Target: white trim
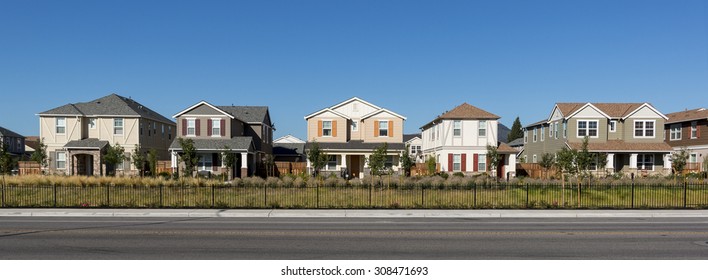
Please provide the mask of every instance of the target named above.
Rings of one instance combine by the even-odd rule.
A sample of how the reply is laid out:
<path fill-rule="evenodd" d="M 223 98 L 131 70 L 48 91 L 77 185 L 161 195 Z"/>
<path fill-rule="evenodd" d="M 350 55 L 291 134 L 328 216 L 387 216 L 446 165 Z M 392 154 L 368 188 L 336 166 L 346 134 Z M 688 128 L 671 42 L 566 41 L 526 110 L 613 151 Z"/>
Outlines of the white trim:
<path fill-rule="evenodd" d="M 682 140 L 682 124 L 680 123 L 675 123 L 677 124 L 673 124 L 669 125 L 669 141 L 678 141 Z M 675 128 L 678 128 L 678 133 L 676 133 L 674 132 Z M 678 137 L 674 137 L 675 134 Z"/>
<path fill-rule="evenodd" d="M 602 115 L 608 119 L 611 119 L 611 117 L 601 110 L 596 107 L 590 103 L 588 103 L 583 106 L 575 111 L 564 119 L 568 120 L 571 119 L 571 118 L 579 113 L 585 109 L 585 108 L 590 107 L 594 109 Z"/>
<path fill-rule="evenodd" d="M 308 120 L 312 118 L 325 112 L 330 112 L 345 119 L 350 120 L 351 118 L 343 114 L 333 110 L 329 108 L 326 108 L 311 114 L 307 116 L 305 116 L 305 120 Z"/>
<path fill-rule="evenodd" d="M 698 131 L 699 127 L 698 125 L 698 121 L 691 121 L 690 125 L 689 134 L 690 139 L 698 139 Z M 694 135 L 694 131 L 695 133 L 695 138 Z"/>
<path fill-rule="evenodd" d="M 222 137 L 221 134 L 223 128 L 221 126 L 221 120 L 223 120 L 223 118 L 211 118 L 210 120 L 212 123 L 211 127 L 212 127 L 211 132 L 210 130 L 211 137 L 217 138 L 221 138 Z M 214 132 L 214 121 L 218 121 L 217 122 L 219 125 L 219 133 L 215 135 L 213 132 Z"/>
<path fill-rule="evenodd" d="M 576 120 L 576 137 L 578 138 L 582 138 L 586 137 L 591 138 L 599 138 L 600 132 L 600 128 L 599 124 L 600 124 L 599 120 L 579 119 L 580 120 Z M 579 133 L 580 131 L 579 122 L 587 122 L 587 127 L 585 128 L 586 132 L 587 135 L 583 136 L 580 136 Z M 596 132 L 597 132 L 595 136 L 590 136 L 589 133 L 591 129 L 590 128 L 590 122 L 594 122 L 597 123 L 597 127 L 595 128 Z"/>
<path fill-rule="evenodd" d="M 125 118 L 113 118 L 113 136 L 125 136 Z M 116 133 L 116 128 L 117 130 L 118 126 L 116 126 L 116 120 L 117 120 L 119 119 L 121 120 L 121 124 L 120 129 L 121 127 L 121 132 L 120 134 Z"/>
<path fill-rule="evenodd" d="M 205 101 L 200 101 L 200 102 L 192 106 L 187 109 L 180 112 L 173 116 L 171 117 L 175 119 L 176 119 L 187 112 L 192 110 L 202 105 L 206 105 L 215 110 L 233 119 L 235 119 L 236 118 L 232 115 L 216 107 Z"/>
<path fill-rule="evenodd" d="M 335 136 L 333 136 L 334 129 L 333 126 L 334 120 L 330 119 L 322 119 L 322 130 L 321 132 L 322 136 L 320 137 L 326 137 L 330 138 Z M 324 130 L 325 130 L 324 123 L 326 122 L 330 122 L 330 126 L 329 131 L 330 129 L 330 135 L 325 135 Z"/>
<path fill-rule="evenodd" d="M 391 129 L 389 126 L 389 123 L 393 121 L 389 120 L 375 120 L 375 122 L 379 122 L 379 126 L 378 124 L 379 129 L 377 130 L 379 130 L 377 138 L 388 138 L 393 136 L 388 135 L 391 133 L 389 133 Z M 381 129 L 382 131 L 381 125 L 382 123 L 386 123 L 387 128 L 386 129 L 386 135 L 384 136 L 381 135 Z"/>
<path fill-rule="evenodd" d="M 558 104 L 556 103 L 553 110 L 552 109 L 551 113 L 547 119 L 547 122 L 551 122 L 554 114 L 557 109 L 562 118 L 560 119 L 564 119 L 563 113 L 562 112 L 558 106 Z"/>
<path fill-rule="evenodd" d="M 608 124 L 609 128 L 608 127 L 609 132 L 617 133 L 617 125 L 618 124 L 617 120 L 610 120 Z"/>
<path fill-rule="evenodd" d="M 187 131 L 184 131 L 185 136 L 190 137 L 196 137 L 197 128 L 196 127 L 196 118 L 183 118 L 187 121 L 186 130 Z M 193 134 L 189 134 L 189 127 L 190 129 L 189 123 L 190 119 L 192 121 L 194 121 L 194 132 Z"/>
<path fill-rule="evenodd" d="M 374 108 L 375 109 L 381 109 L 381 107 L 375 105 L 360 98 L 356 97 L 353 97 L 333 106 L 329 107 L 330 108 L 334 110 L 335 109 L 343 106 L 354 101 L 358 101 Z"/>
<path fill-rule="evenodd" d="M 67 118 L 65 117 L 56 117 L 55 120 L 54 131 L 55 135 L 67 135 Z M 58 125 L 58 121 L 59 119 L 63 119 L 64 121 L 64 126 L 63 124 L 64 132 L 62 133 L 60 133 L 57 131 L 60 126 Z"/>
<path fill-rule="evenodd" d="M 643 108 L 646 107 L 653 111 L 653 112 L 657 114 L 666 120 L 669 120 L 669 118 L 660 112 L 652 106 L 647 103 L 643 103 L 643 104 L 633 111 L 628 114 L 622 118 L 622 120 L 626 120 L 628 118 L 632 115 L 636 113 Z"/>
<path fill-rule="evenodd" d="M 378 114 L 382 112 L 385 112 L 395 116 L 404 120 L 408 119 L 407 118 L 403 116 L 384 108 L 381 108 L 373 112 L 362 117 L 361 116 L 361 120 L 363 120 Z"/>

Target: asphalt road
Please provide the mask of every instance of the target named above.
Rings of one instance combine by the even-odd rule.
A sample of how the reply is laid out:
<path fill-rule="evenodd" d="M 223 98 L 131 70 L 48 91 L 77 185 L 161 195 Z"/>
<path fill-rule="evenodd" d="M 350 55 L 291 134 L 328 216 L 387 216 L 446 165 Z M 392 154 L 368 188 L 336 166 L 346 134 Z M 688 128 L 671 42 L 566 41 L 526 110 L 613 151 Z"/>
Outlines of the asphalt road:
<path fill-rule="evenodd" d="M 431 259 L 492 260 L 523 259 L 697 259 L 708 260 L 708 218 L 555 218 L 541 219 L 379 218 L 353 219 L 327 218 L 190 218 L 0 217 L 0 259 L 41 260 L 70 259 L 74 260 L 117 259 L 152 259 L 165 260 L 184 259 L 277 260 L 401 259 L 406 260 Z"/>

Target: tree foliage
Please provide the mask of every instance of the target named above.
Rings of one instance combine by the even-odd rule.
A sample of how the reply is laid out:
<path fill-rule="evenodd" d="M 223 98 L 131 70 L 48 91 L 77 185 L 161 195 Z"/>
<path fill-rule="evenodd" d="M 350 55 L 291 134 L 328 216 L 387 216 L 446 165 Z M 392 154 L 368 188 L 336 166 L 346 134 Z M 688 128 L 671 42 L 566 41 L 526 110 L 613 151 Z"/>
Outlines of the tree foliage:
<path fill-rule="evenodd" d="M 487 156 L 487 161 L 490 167 L 492 167 L 488 169 L 495 171 L 499 165 L 500 161 L 501 160 L 500 155 L 496 146 L 488 145 L 486 147 L 487 153 L 486 158 Z"/>
<path fill-rule="evenodd" d="M 383 145 L 377 147 L 369 157 L 368 162 L 372 174 L 377 176 L 385 174 L 390 171 L 386 166 L 387 154 L 387 150 L 388 146 L 387 143 L 383 143 Z"/>
<path fill-rule="evenodd" d="M 158 153 L 156 149 L 152 148 L 148 151 L 147 158 L 148 163 L 149 167 L 151 176 L 156 176 L 157 174 L 157 165 Z"/>
<path fill-rule="evenodd" d="M 415 165 L 415 161 L 414 159 L 415 155 L 412 155 L 409 153 L 410 145 L 406 145 L 406 149 L 404 151 L 401 156 L 401 164 L 405 174 L 405 176 L 410 176 L 410 172 L 411 168 Z"/>
<path fill-rule="evenodd" d="M 307 153 L 307 157 L 310 162 L 310 164 L 313 169 L 313 175 L 317 176 L 322 168 L 324 167 L 328 160 L 328 156 L 325 152 L 321 150 L 318 143 L 314 140 L 309 146 Z"/>
<path fill-rule="evenodd" d="M 233 169 L 236 164 L 237 158 L 236 154 L 232 152 L 234 151 L 228 146 L 224 146 L 224 152 L 222 152 L 222 161 L 225 167 L 228 169 L 229 177 L 228 179 L 231 180 L 233 177 Z"/>
<path fill-rule="evenodd" d="M 542 168 L 545 174 L 547 180 L 548 175 L 548 171 L 556 165 L 556 156 L 553 154 L 548 153 L 544 153 L 541 157 L 541 160 L 539 164 L 541 168 Z"/>
<path fill-rule="evenodd" d="M 46 168 L 48 165 L 48 161 L 47 146 L 44 142 L 43 138 L 39 140 L 38 147 L 32 154 L 30 158 L 30 160 L 35 162 L 39 164 L 41 168 Z"/>
<path fill-rule="evenodd" d="M 194 141 L 191 139 L 178 138 L 179 143 L 183 153 L 180 154 L 180 160 L 185 163 L 185 167 L 184 172 L 186 176 L 193 176 L 194 171 L 199 162 L 199 157 L 197 153 L 196 149 L 194 145 Z"/>
<path fill-rule="evenodd" d="M 507 143 L 523 137 L 522 125 L 521 124 L 519 117 L 517 116 L 511 128 L 510 132 L 507 137 Z"/>
<path fill-rule="evenodd" d="M 8 174 L 12 171 L 13 167 L 13 160 L 10 154 L 9 154 L 7 145 L 4 143 L 0 143 L 0 174 Z"/>
<path fill-rule="evenodd" d="M 116 143 L 116 144 L 107 148 L 106 153 L 104 157 L 104 162 L 109 166 L 108 175 L 115 176 L 116 165 L 125 161 L 126 160 L 125 151 L 121 145 Z"/>
<path fill-rule="evenodd" d="M 138 144 L 136 144 L 134 149 L 135 149 L 133 154 L 131 155 L 131 159 L 134 166 L 139 172 L 139 175 L 142 176 L 144 175 L 144 168 L 146 159 L 146 155 L 142 153 L 141 148 Z"/>
<path fill-rule="evenodd" d="M 678 151 L 671 154 L 670 158 L 671 162 L 671 166 L 675 174 L 681 174 L 687 165 L 688 161 L 689 155 L 688 151 L 684 148 L 682 148 L 682 149 Z"/>
<path fill-rule="evenodd" d="M 426 165 L 428 170 L 428 174 L 430 175 L 434 175 L 436 173 L 437 169 L 437 164 L 436 160 L 434 156 L 428 156 L 428 158 L 426 160 Z"/>

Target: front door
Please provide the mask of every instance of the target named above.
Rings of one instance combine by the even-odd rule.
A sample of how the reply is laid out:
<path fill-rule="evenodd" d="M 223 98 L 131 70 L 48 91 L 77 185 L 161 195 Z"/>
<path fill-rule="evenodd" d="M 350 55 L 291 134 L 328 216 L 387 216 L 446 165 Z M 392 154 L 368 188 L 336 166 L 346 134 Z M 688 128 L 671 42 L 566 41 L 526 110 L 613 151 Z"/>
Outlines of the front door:
<path fill-rule="evenodd" d="M 360 172 L 361 156 L 355 155 L 351 155 L 353 156 L 349 156 L 350 160 L 350 163 L 348 164 L 350 172 L 350 178 L 358 178 L 360 174 Z"/>

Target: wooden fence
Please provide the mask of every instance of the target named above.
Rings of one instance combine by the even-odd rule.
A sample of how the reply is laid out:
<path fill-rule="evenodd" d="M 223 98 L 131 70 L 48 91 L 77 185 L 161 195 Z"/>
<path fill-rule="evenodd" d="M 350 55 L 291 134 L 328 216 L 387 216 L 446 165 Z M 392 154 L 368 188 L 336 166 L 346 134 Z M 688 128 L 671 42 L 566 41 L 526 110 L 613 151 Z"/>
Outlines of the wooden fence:
<path fill-rule="evenodd" d="M 429 174 L 428 168 L 426 163 L 416 163 L 411 169 L 411 176 L 428 176 L 433 174 Z M 440 172 L 440 164 L 436 164 L 436 172 Z"/>
<path fill-rule="evenodd" d="M 547 179 L 551 177 L 557 175 L 558 171 L 555 167 L 545 170 L 542 168 L 540 164 L 536 163 L 520 163 L 516 165 L 517 172 L 517 176 L 526 176 L 535 179 Z"/>
<path fill-rule="evenodd" d="M 31 161 L 20 161 L 18 162 L 19 168 L 19 175 L 23 176 L 24 175 L 37 175 L 42 174 L 41 167 L 37 162 Z"/>
<path fill-rule="evenodd" d="M 305 174 L 307 170 L 307 163 L 305 162 L 275 162 L 276 175 L 279 176 L 287 174 L 292 174 L 297 176 L 298 175 Z"/>
<path fill-rule="evenodd" d="M 171 166 L 171 161 L 158 161 L 156 166 L 156 170 L 157 174 L 165 173 L 170 174 L 174 173 L 173 172 L 173 170 Z"/>

